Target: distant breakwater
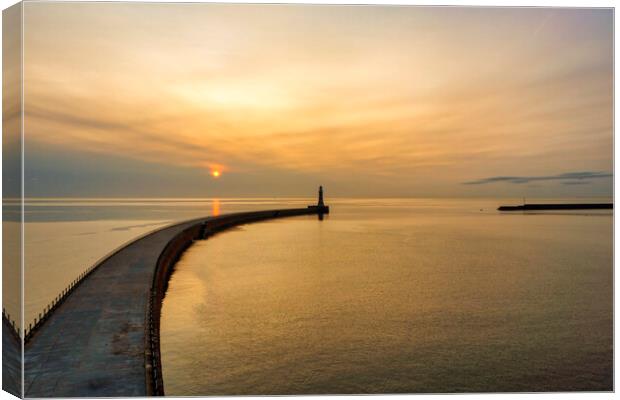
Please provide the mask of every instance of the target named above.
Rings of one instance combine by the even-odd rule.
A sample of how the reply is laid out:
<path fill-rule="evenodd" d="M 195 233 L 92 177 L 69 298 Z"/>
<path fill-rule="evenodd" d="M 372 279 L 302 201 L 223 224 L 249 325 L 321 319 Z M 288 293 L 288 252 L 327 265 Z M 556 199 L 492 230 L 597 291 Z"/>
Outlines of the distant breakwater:
<path fill-rule="evenodd" d="M 500 211 L 532 211 L 555 210 L 590 210 L 613 209 L 613 203 L 577 203 L 575 204 L 527 204 L 512 206 L 501 206 L 497 209 Z"/>

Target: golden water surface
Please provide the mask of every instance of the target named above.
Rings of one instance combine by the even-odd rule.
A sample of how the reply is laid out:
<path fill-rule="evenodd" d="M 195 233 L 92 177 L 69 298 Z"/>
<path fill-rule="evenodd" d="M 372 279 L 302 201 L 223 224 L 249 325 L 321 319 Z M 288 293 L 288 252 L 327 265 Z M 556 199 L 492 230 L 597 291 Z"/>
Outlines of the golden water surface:
<path fill-rule="evenodd" d="M 166 395 L 349 393 L 612 390 L 612 317 L 613 297 L 612 212 L 532 213 L 499 213 L 497 200 L 332 200 L 332 214 L 321 222 L 315 217 L 300 217 L 243 226 L 194 244 L 181 258 L 171 279 L 162 310 L 161 345 Z"/>

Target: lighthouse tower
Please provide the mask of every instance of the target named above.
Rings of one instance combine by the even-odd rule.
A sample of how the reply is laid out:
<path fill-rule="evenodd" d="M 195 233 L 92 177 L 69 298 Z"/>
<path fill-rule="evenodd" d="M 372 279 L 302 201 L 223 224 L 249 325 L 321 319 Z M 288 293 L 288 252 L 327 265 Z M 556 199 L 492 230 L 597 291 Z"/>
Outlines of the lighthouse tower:
<path fill-rule="evenodd" d="M 329 206 L 325 205 L 324 201 L 323 192 L 323 187 L 319 185 L 318 197 L 318 201 L 316 205 L 309 205 L 308 208 L 311 209 L 315 210 L 319 215 L 320 219 L 322 219 L 322 215 L 324 214 L 328 214 L 329 212 Z"/>

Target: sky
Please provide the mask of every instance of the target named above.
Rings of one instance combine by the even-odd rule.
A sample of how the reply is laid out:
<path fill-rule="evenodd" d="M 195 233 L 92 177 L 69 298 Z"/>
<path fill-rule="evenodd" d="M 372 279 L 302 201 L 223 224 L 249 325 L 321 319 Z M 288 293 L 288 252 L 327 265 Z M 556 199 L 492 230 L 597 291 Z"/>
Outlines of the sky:
<path fill-rule="evenodd" d="M 494 8 L 363 6 L 119 3 L 33 3 L 24 3 L 25 192 L 29 197 L 164 197 L 313 196 L 319 183 L 325 186 L 326 197 L 523 197 L 605 196 L 612 194 L 613 150 L 613 10 L 604 9 Z"/>

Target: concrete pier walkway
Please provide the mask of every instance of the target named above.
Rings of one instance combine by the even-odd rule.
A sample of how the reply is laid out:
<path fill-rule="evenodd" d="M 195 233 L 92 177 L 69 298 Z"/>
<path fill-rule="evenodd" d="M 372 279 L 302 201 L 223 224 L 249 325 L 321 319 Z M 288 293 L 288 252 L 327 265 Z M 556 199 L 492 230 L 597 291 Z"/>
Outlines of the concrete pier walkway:
<path fill-rule="evenodd" d="M 2 319 L 2 389 L 20 398 L 22 389 L 21 384 L 22 372 L 21 367 L 22 351 L 21 340 L 18 333 L 15 329 L 15 324 L 11 322 L 3 312 Z"/>
<path fill-rule="evenodd" d="M 236 225 L 268 219 L 298 215 L 319 214 L 329 212 L 325 206 L 313 206 L 302 209 L 274 210 L 232 214 L 196 219 L 160 229 L 130 243 L 101 262 L 66 298 L 45 320 L 30 337 L 25 346 L 25 379 L 24 388 L 26 397 L 97 397 L 163 395 L 158 339 L 159 311 L 169 275 L 181 252 L 195 240 Z"/>

